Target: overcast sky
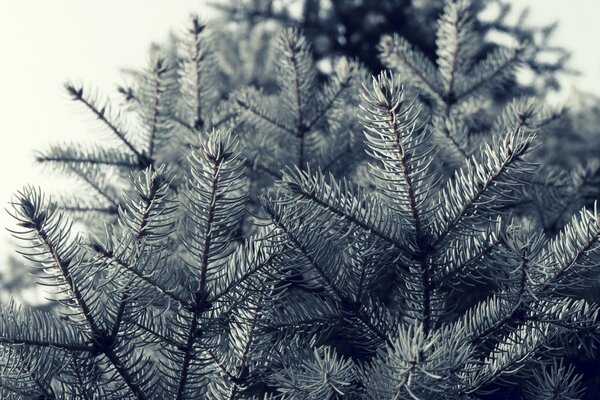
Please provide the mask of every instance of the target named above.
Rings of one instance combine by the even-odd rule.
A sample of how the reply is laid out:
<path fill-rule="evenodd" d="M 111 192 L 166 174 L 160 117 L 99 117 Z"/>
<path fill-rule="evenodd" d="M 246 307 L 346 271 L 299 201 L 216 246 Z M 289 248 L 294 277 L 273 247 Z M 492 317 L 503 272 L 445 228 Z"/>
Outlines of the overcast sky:
<path fill-rule="evenodd" d="M 64 93 L 62 86 L 68 78 L 92 84 L 106 91 L 111 91 L 121 80 L 119 68 L 144 66 L 150 42 L 164 40 L 170 30 L 182 26 L 192 10 L 202 16 L 207 14 L 198 0 L 107 0 L 100 1 L 81 0 L 0 0 L 0 47 L 3 52 L 0 70 L 0 223 L 4 227 L 10 222 L 3 210 L 14 192 L 27 183 L 43 184 L 49 176 L 33 165 L 33 151 L 48 143 L 90 135 L 91 121 L 89 115 L 82 115 Z M 600 53 L 597 46 L 600 30 L 597 18 L 600 5 L 599 0 L 514 0 L 516 8 L 531 4 L 530 21 L 535 24 L 557 20 L 561 23 L 554 42 L 573 51 L 572 66 L 582 71 L 582 76 L 566 78 L 564 83 L 567 94 L 572 84 L 600 95 Z M 3 229 L 0 235 L 0 264 L 9 249 L 6 240 L 8 236 Z"/>

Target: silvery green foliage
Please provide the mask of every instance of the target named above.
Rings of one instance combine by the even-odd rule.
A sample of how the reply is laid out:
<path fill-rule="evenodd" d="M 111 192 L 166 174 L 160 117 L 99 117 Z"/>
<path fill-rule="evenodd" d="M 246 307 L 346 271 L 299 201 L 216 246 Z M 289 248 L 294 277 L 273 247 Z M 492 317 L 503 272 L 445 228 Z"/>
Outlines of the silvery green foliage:
<path fill-rule="evenodd" d="M 562 399 L 566 400 L 579 398 L 583 395 L 584 391 L 581 386 L 581 375 L 576 374 L 573 367 L 566 367 L 556 362 L 545 368 L 535 372 L 535 379 L 533 384 L 526 393 L 526 398 L 531 400 L 552 399 Z"/>
<path fill-rule="evenodd" d="M 376 46 L 382 35 L 397 33 L 405 38 L 431 59 L 435 52 L 436 21 L 442 14 L 447 1 L 400 0 L 372 1 L 338 0 L 236 0 L 232 1 L 209 1 L 210 6 L 221 13 L 221 23 L 239 28 L 267 23 L 285 27 L 302 27 L 315 48 L 315 56 L 320 64 L 327 64 L 340 55 L 361 61 L 374 74 L 382 69 Z M 476 18 L 474 22 L 476 35 L 483 38 L 500 37 L 528 44 L 522 60 L 533 77 L 532 82 L 515 84 L 510 90 L 534 91 L 540 89 L 558 88 L 558 74 L 573 73 L 568 69 L 569 52 L 552 43 L 557 23 L 532 26 L 529 22 L 529 10 L 523 4 L 502 0 L 473 0 L 470 5 Z M 495 46 L 488 42 L 484 53 L 492 51 Z"/>
<path fill-rule="evenodd" d="M 499 46 L 482 60 L 478 58 L 486 43 L 476 30 L 475 9 L 469 1 L 456 1 L 447 4 L 437 26 L 437 66 L 405 39 L 396 35 L 384 37 L 380 44 L 382 59 L 387 66 L 407 77 L 408 86 L 418 90 L 431 116 L 432 131 L 436 138 L 441 160 L 448 170 L 454 170 L 472 155 L 478 152 L 482 142 L 492 142 L 497 140 L 496 133 L 520 129 L 526 132 L 543 131 L 549 146 L 542 146 L 532 155 L 532 159 L 541 163 L 554 160 L 549 153 L 556 150 L 556 136 L 569 137 L 564 132 L 569 130 L 569 123 L 565 119 L 565 109 L 548 107 L 539 99 L 532 97 L 518 97 L 508 96 L 503 100 L 494 98 L 494 93 L 498 92 L 507 81 L 512 80 L 514 71 L 525 62 L 529 51 L 527 45 L 518 45 L 512 48 Z M 570 171 L 548 165 L 536 171 L 534 175 L 524 175 L 520 178 L 530 184 L 519 189 L 518 200 L 508 207 L 515 207 L 537 219 L 537 223 L 550 233 L 556 233 L 572 213 L 584 205 L 591 205 L 597 194 L 596 161 L 588 159 L 568 166 Z M 560 139 L 561 149 L 570 148 L 569 139 Z"/>
<path fill-rule="evenodd" d="M 356 111 L 358 81 L 362 72 L 359 64 L 343 59 L 339 59 L 328 82 L 323 85 L 317 81 L 317 70 L 313 63 L 310 46 L 297 30 L 285 29 L 277 42 L 275 58 L 279 61 L 277 65 L 276 82 L 277 91 L 270 95 L 251 86 L 230 96 L 241 136 L 245 139 L 247 156 L 252 160 L 252 168 L 268 177 L 267 184 L 275 178 L 280 178 L 282 167 L 293 165 L 304 168 L 309 164 L 322 166 L 327 170 L 338 168 L 350 169 L 355 158 L 360 157 L 362 148 L 356 139 L 357 126 Z M 259 182 L 260 174 L 252 180 Z"/>
<path fill-rule="evenodd" d="M 566 295 L 597 273 L 600 225 L 597 213 L 583 209 L 554 239 L 511 219 L 503 209 L 525 169 L 535 135 L 518 127 L 491 144 L 486 144 L 447 180 L 432 170 L 432 138 L 419 123 L 414 103 L 406 101 L 400 80 L 384 72 L 363 90 L 361 110 L 375 191 L 361 192 L 351 183 L 313 169 L 292 167 L 261 200 L 264 214 L 255 233 L 242 241 L 236 237 L 248 189 L 239 144 L 230 131 L 218 130 L 200 135 L 201 145 L 191 151 L 179 190 L 172 190 L 173 177 L 163 168 L 151 166 L 132 180 L 132 190 L 126 191 L 116 224 L 108 224 L 103 235 L 86 239 L 74 237 L 68 218 L 36 189 L 26 189 L 15 198 L 13 214 L 21 227 L 14 234 L 24 241 L 23 254 L 44 272 L 37 275 L 41 283 L 54 286 L 63 317 L 9 306 L 3 313 L 0 330 L 5 358 L 1 385 L 4 397 L 181 399 L 188 398 L 391 398 L 442 399 L 475 397 L 487 390 L 536 376 L 530 384 L 540 389 L 535 396 L 559 386 L 567 393 L 580 393 L 579 379 L 571 373 L 559 374 L 550 367 L 577 332 L 596 332 L 598 306 Z M 490 279 L 496 284 L 467 311 L 456 313 L 450 295 L 475 281 Z"/>
<path fill-rule="evenodd" d="M 224 103 L 208 77 L 218 77 L 217 63 L 204 67 L 216 53 L 202 45 L 207 32 L 195 18 L 175 56 L 155 57 L 151 69 L 136 76 L 135 84 L 121 90 L 140 128 L 132 131 L 78 85 L 67 86 L 74 99 L 93 112 L 116 140 L 114 148 L 57 147 L 40 156 L 81 177 L 104 203 L 51 201 L 38 189 L 26 188 L 15 196 L 11 212 L 19 226 L 13 233 L 23 243 L 20 251 L 37 270 L 35 279 L 54 290 L 57 312 L 49 313 L 9 303 L 0 314 L 0 392 L 2 398 L 163 399 L 473 399 L 521 385 L 527 398 L 578 397 L 582 392 L 581 377 L 562 359 L 576 351 L 592 351 L 597 335 L 599 306 L 577 295 L 600 271 L 600 218 L 595 208 L 572 214 L 569 207 L 549 209 L 543 217 L 557 221 L 555 233 L 515 204 L 531 204 L 533 190 L 541 202 L 555 187 L 524 179 L 538 170 L 531 160 L 540 128 L 550 119 L 533 100 L 514 101 L 489 129 L 486 140 L 468 143 L 469 152 L 455 160 L 453 169 L 441 169 L 437 114 L 445 105 L 443 96 L 430 108 L 411 95 L 397 73 L 385 72 L 366 81 L 359 66 L 342 59 L 326 84 L 318 83 L 308 43 L 295 29 L 284 30 L 273 50 L 277 60 L 276 86 L 269 92 L 248 88 L 232 92 Z M 470 50 L 459 48 L 471 41 L 465 3 L 450 4 L 440 23 L 440 43 L 454 47 L 464 60 L 443 54 L 437 69 L 431 66 L 429 86 L 447 94 L 470 85 L 451 81 L 478 66 L 468 61 Z M 69 215 L 74 209 L 94 219 L 99 212 L 114 215 L 90 234 L 77 234 Z M 334 166 L 337 155 L 368 164 L 358 175 Z M 388 54 L 418 61 L 398 37 Z M 490 82 L 477 84 L 480 75 L 474 74 L 471 93 L 485 99 Z M 458 127 L 464 114 L 454 111 L 460 95 L 444 117 Z M 109 169 L 129 173 L 118 185 L 108 179 Z M 363 131 L 363 135 L 350 135 L 349 125 Z M 404 72 L 414 89 L 414 72 Z M 456 136 L 455 141 L 461 147 L 466 138 Z"/>
<path fill-rule="evenodd" d="M 112 140 L 106 140 L 101 144 L 66 143 L 53 145 L 36 155 L 39 162 L 51 165 L 72 176 L 86 187 L 82 194 L 61 196 L 59 203 L 63 208 L 93 221 L 106 216 L 113 219 L 123 200 L 121 194 L 132 172 L 141 171 L 152 165 L 164 165 L 170 172 L 188 168 L 186 160 L 188 152 L 199 145 L 199 133 L 214 128 L 233 128 L 241 140 L 249 169 L 253 203 L 259 190 L 281 177 L 281 169 L 287 165 L 322 165 L 328 170 L 346 172 L 354 162 L 362 157 L 362 143 L 357 137 L 359 130 L 355 111 L 360 77 L 365 74 L 359 64 L 343 59 L 338 60 L 334 71 L 326 82 L 319 82 L 310 47 L 298 30 L 290 29 L 278 32 L 276 41 L 268 27 L 258 27 L 251 32 L 261 44 L 238 51 L 242 44 L 234 41 L 235 32 L 224 31 L 222 39 L 194 16 L 190 24 L 176 40 L 170 51 L 156 47 L 152 50 L 150 68 L 140 71 L 127 71 L 131 83 L 118 88 L 125 104 L 121 111 L 115 111 L 108 100 L 102 100 L 81 85 L 69 83 L 65 86 L 70 96 L 96 118 Z M 262 62 L 273 59 L 276 79 L 270 83 L 256 71 L 257 57 Z M 174 174 L 171 186 L 176 190 L 182 183 L 178 174 Z M 244 83 L 263 84 L 263 87 L 249 86 L 239 89 Z"/>
<path fill-rule="evenodd" d="M 530 100 L 516 100 L 512 103 L 507 103 L 503 112 L 499 113 L 496 108 L 503 106 L 492 99 L 492 92 L 513 78 L 514 70 L 523 63 L 527 47 L 521 43 L 513 47 L 499 46 L 480 61 L 478 57 L 487 43 L 475 28 L 475 11 L 468 1 L 448 2 L 437 25 L 436 45 L 437 65 L 433 64 L 429 59 L 404 38 L 396 35 L 384 37 L 380 43 L 381 55 L 386 66 L 406 76 L 410 85 L 418 90 L 428 104 L 431 111 L 433 130 L 443 144 L 442 149 L 449 163 L 459 163 L 468 158 L 489 135 L 481 135 L 480 130 L 488 125 L 495 125 L 493 131 L 500 125 L 507 130 L 509 125 L 519 125 L 532 130 L 548 124 L 561 116 L 560 110 L 549 111 Z"/>
<path fill-rule="evenodd" d="M 190 23 L 176 39 L 174 48 L 168 49 L 154 48 L 151 54 L 150 67 L 140 71 L 127 71 L 131 83 L 118 88 L 125 104 L 117 112 L 109 100 L 102 100 L 92 91 L 79 84 L 67 83 L 66 88 L 71 98 L 97 118 L 100 124 L 110 136 L 99 145 L 59 144 L 37 154 L 38 161 L 57 167 L 76 177 L 87 189 L 84 194 L 76 197 L 68 196 L 61 202 L 65 208 L 91 218 L 107 215 L 113 218 L 122 202 L 121 191 L 126 187 L 131 173 L 144 170 L 152 165 L 165 164 L 167 169 L 178 170 L 187 168 L 186 159 L 190 149 L 198 146 L 198 132 L 202 129 L 229 127 L 233 117 L 226 109 L 220 96 L 219 85 L 218 62 L 211 33 L 198 17 L 192 17 Z M 175 175 L 171 184 L 175 190 L 183 183 Z"/>

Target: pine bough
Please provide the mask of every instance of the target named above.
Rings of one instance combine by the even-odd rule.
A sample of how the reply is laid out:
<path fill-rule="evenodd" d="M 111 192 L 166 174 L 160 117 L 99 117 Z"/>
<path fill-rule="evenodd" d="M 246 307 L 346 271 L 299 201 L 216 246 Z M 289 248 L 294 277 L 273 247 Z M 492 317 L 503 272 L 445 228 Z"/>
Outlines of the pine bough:
<path fill-rule="evenodd" d="M 582 394 L 581 376 L 562 361 L 566 354 L 593 348 L 598 326 L 598 305 L 581 300 L 577 291 L 598 274 L 600 218 L 596 210 L 581 209 L 555 236 L 545 233 L 541 224 L 517 207 L 538 168 L 528 160 L 536 142 L 536 130 L 556 115 L 545 115 L 529 101 L 511 103 L 479 146 L 441 131 L 456 144 L 453 168 L 442 169 L 438 152 L 441 126 L 459 126 L 469 103 L 511 72 L 507 65 L 518 59 L 518 50 L 500 50 L 478 65 L 472 62 L 476 40 L 469 36 L 468 4 L 459 2 L 448 5 L 440 22 L 438 71 L 399 37 L 382 41 L 383 59 L 399 72 L 384 72 L 367 83 L 359 66 L 342 60 L 330 80 L 320 87 L 306 41 L 294 30 L 286 30 L 275 45 L 279 61 L 276 90 L 268 93 L 246 87 L 222 99 L 212 89 L 218 67 L 202 24 L 196 18 L 169 67 L 166 58 L 157 57 L 150 70 L 135 74 L 137 85 L 120 88 L 137 123 L 130 133 L 119 117 L 77 85 L 67 85 L 72 98 L 92 112 L 117 141 L 114 148 L 57 145 L 38 156 L 85 181 L 95 194 L 84 200 L 52 202 L 38 189 L 26 187 L 15 197 L 11 213 L 19 224 L 13 235 L 22 240 L 22 254 L 36 266 L 38 283 L 52 288 L 58 312 L 51 314 L 12 303 L 3 307 L 0 320 L 1 398 L 154 399 L 439 399 L 478 398 L 493 390 L 521 384 L 528 399 L 577 398 Z M 110 215 L 103 227 L 86 236 L 73 233 L 72 212 L 76 215 Z M 400 76 L 430 98 L 410 100 Z M 365 164 L 346 174 L 333 166 L 351 163 Z M 350 131 L 358 126 L 365 132 L 361 140 Z M 108 177 L 132 176 L 115 185 Z M 422 104 L 434 114 L 429 124 Z"/>

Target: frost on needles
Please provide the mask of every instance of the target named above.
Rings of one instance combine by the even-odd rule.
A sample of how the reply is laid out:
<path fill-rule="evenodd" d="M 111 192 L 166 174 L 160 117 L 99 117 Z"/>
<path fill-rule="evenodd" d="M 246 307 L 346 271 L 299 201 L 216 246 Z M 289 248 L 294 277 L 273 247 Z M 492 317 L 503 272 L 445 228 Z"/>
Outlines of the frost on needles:
<path fill-rule="evenodd" d="M 72 99 L 91 112 L 114 140 L 113 146 L 57 145 L 39 154 L 39 161 L 53 164 L 89 186 L 85 196 L 52 200 L 39 189 L 27 187 L 15 196 L 11 212 L 18 224 L 13 234 L 22 241 L 21 253 L 36 267 L 38 283 L 50 287 L 56 306 L 50 313 L 11 303 L 0 314 L 1 398 L 88 399 L 470 399 L 520 386 L 526 399 L 577 398 L 583 393 L 582 377 L 564 359 L 575 352 L 593 349 L 598 327 L 598 304 L 581 299 L 580 289 L 598 275 L 600 222 L 596 209 L 581 208 L 557 233 L 548 231 L 545 218 L 563 219 L 565 208 L 541 211 L 543 194 L 557 191 L 533 160 L 541 129 L 559 116 L 531 100 L 511 100 L 502 107 L 488 107 L 494 123 L 474 141 L 466 127 L 498 83 L 510 75 L 521 51 L 500 48 L 482 62 L 472 61 L 481 43 L 469 33 L 473 16 L 465 1 L 447 5 L 438 27 L 438 67 L 430 63 L 400 37 L 382 39 L 382 58 L 392 69 L 369 79 L 360 64 L 341 59 L 325 83 L 319 82 L 308 42 L 296 29 L 284 30 L 269 46 L 277 61 L 273 88 L 238 88 L 220 74 L 219 42 L 196 17 L 171 52 L 154 52 L 150 69 L 130 72 L 134 84 L 120 88 L 126 107 L 120 114 L 81 85 L 66 85 Z M 84 218 L 89 232 L 79 234 L 72 223 Z"/>

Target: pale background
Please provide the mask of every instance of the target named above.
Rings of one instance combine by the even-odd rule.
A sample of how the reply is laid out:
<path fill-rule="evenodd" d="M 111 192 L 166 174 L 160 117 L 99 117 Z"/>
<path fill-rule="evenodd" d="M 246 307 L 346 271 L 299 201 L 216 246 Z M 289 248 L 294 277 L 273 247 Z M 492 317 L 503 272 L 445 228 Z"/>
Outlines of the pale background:
<path fill-rule="evenodd" d="M 68 78 L 92 84 L 106 92 L 114 91 L 115 85 L 121 83 L 120 68 L 144 66 L 150 42 L 165 40 L 170 30 L 176 30 L 184 24 L 192 11 L 206 17 L 210 12 L 197 0 L 105 0 L 101 1 L 81 0 L 0 0 L 0 47 L 2 55 L 0 62 L 0 225 L 5 228 L 11 222 L 3 208 L 7 207 L 13 193 L 27 183 L 47 184 L 51 181 L 41 168 L 34 165 L 32 152 L 51 142 L 90 136 L 90 127 L 94 125 L 90 116 L 81 114 L 64 93 L 63 84 Z M 597 46 L 600 30 L 598 20 L 599 0 L 513 0 L 517 10 L 530 4 L 531 9 L 530 20 L 532 24 L 548 23 L 558 20 L 560 24 L 553 43 L 572 50 L 571 66 L 583 72 L 579 77 L 563 77 L 563 92 L 558 96 L 567 102 L 574 87 L 600 95 L 600 53 Z M 5 229 L 0 230 L 0 268 L 11 248 Z"/>

